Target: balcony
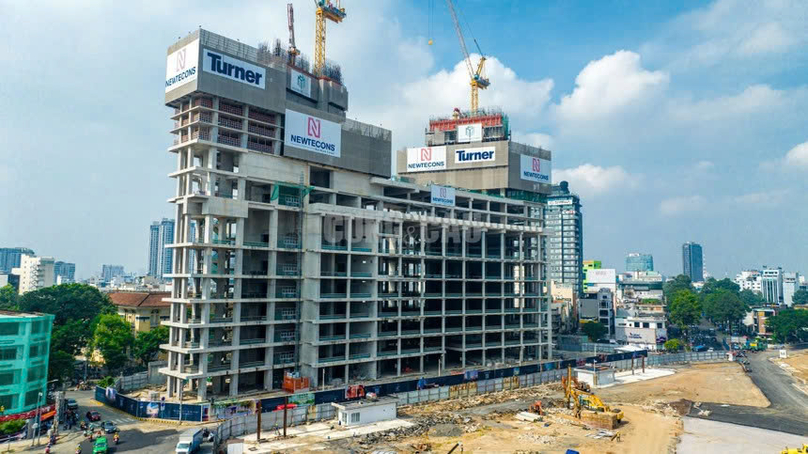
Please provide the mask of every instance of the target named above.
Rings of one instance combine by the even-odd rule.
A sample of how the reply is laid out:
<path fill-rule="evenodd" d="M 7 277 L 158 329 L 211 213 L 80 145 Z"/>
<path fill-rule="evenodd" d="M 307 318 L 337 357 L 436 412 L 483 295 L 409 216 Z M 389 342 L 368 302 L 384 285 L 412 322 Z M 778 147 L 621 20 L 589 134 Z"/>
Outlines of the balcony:
<path fill-rule="evenodd" d="M 248 116 L 251 119 L 267 123 L 275 123 L 275 115 L 269 115 L 258 112 L 251 109 Z"/>
<path fill-rule="evenodd" d="M 214 372 L 228 370 L 231 368 L 232 364 L 230 362 L 216 365 L 211 364 L 207 367 L 208 372 Z"/>
<path fill-rule="evenodd" d="M 270 243 L 266 242 L 259 242 L 245 241 L 243 245 L 248 247 L 263 248 L 268 248 Z"/>
<path fill-rule="evenodd" d="M 358 354 L 351 354 L 349 357 L 350 360 L 363 359 L 372 357 L 370 353 L 360 353 Z"/>
<path fill-rule="evenodd" d="M 277 274 L 284 276 L 297 276 L 300 271 L 296 264 L 279 264 L 277 268 Z"/>
<path fill-rule="evenodd" d="M 319 361 L 321 363 L 325 363 L 342 361 L 346 360 L 344 355 L 342 356 L 337 356 L 320 358 Z"/>
<path fill-rule="evenodd" d="M 299 294 L 297 290 L 294 288 L 280 288 L 276 293 L 276 297 L 279 298 L 298 298 Z"/>
<path fill-rule="evenodd" d="M 264 361 L 253 361 L 249 362 L 240 363 L 238 368 L 248 368 L 264 366 L 265 365 Z"/>
<path fill-rule="evenodd" d="M 328 250 L 347 251 L 347 245 L 342 245 L 338 244 L 330 243 L 324 241 L 322 244 L 321 249 L 326 250 Z"/>
<path fill-rule="evenodd" d="M 286 353 L 275 354 L 274 358 L 274 363 L 277 364 L 289 364 L 294 363 L 294 353 L 290 352 Z"/>
<path fill-rule="evenodd" d="M 241 339 L 239 345 L 249 345 L 265 343 L 266 339 L 262 337 L 261 338 L 257 338 Z"/>
<path fill-rule="evenodd" d="M 321 298 L 327 299 L 346 298 L 347 298 L 347 293 L 342 292 L 344 293 L 323 293 L 321 294 Z"/>
<path fill-rule="evenodd" d="M 295 309 L 284 309 L 275 312 L 275 320 L 296 320 L 297 317 Z"/>
<path fill-rule="evenodd" d="M 236 147 L 240 147 L 240 139 L 238 138 L 219 134 L 217 138 L 217 143 L 228 145 Z"/>
<path fill-rule="evenodd" d="M 294 234 L 288 234 L 278 239 L 278 244 L 277 242 L 279 248 L 296 249 L 300 248 L 300 243 L 298 237 Z"/>
<path fill-rule="evenodd" d="M 299 196 L 287 195 L 279 197 L 279 204 L 286 206 L 298 208 L 301 206 L 301 200 Z"/>
<path fill-rule="evenodd" d="M 260 142 L 253 140 L 248 140 L 247 147 L 248 149 L 261 152 L 268 153 L 274 153 L 273 145 Z"/>
<path fill-rule="evenodd" d="M 192 102 L 193 107 L 202 107 L 211 108 L 213 107 L 213 103 L 211 99 L 209 98 L 197 98 Z M 187 107 L 183 110 L 187 110 Z"/>
<path fill-rule="evenodd" d="M 249 124 L 248 127 L 248 132 L 269 137 L 274 137 L 274 129 L 264 127 L 259 125 Z"/>
<path fill-rule="evenodd" d="M 220 102 L 219 109 L 220 111 L 232 114 L 241 116 L 244 114 L 244 110 L 242 106 L 238 106 L 229 104 L 222 102 Z"/>
<path fill-rule="evenodd" d="M 243 126 L 242 122 L 239 120 L 235 120 L 220 116 L 218 120 L 218 125 L 224 127 L 234 129 L 241 130 Z"/>

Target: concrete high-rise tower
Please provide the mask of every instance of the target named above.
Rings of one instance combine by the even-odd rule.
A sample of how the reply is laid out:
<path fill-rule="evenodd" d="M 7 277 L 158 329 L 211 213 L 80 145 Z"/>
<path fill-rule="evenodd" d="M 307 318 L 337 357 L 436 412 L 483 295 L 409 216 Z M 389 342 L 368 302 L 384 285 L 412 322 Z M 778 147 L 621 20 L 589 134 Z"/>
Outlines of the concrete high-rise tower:
<path fill-rule="evenodd" d="M 682 245 L 683 274 L 689 276 L 692 282 L 703 282 L 704 280 L 703 257 L 702 246 L 696 243 L 688 242 Z"/>

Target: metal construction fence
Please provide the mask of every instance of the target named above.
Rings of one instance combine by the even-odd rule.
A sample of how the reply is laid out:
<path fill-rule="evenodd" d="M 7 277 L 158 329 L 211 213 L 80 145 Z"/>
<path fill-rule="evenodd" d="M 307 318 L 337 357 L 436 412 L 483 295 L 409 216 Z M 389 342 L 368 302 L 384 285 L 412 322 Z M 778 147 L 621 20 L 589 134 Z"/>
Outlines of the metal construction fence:
<path fill-rule="evenodd" d="M 286 413 L 287 426 L 294 426 L 310 422 L 328 420 L 335 418 L 336 410 L 329 402 L 328 404 L 306 405 L 288 409 Z M 221 423 L 213 430 L 217 440 L 222 441 L 247 434 L 255 433 L 257 428 L 257 414 L 236 416 Z M 261 426 L 263 431 L 273 432 L 282 430 L 284 414 L 283 410 L 276 410 L 266 413 L 262 413 Z"/>

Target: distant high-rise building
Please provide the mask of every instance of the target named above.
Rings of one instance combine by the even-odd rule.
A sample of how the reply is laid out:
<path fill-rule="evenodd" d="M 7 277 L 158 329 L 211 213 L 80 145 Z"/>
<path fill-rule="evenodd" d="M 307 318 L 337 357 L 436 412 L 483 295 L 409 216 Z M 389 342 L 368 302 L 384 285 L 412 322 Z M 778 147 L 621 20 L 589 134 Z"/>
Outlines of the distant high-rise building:
<path fill-rule="evenodd" d="M 702 246 L 696 243 L 688 242 L 682 245 L 683 274 L 689 276 L 692 282 L 704 282 L 703 255 Z"/>
<path fill-rule="evenodd" d="M 13 268 L 20 267 L 22 255 L 26 255 L 35 256 L 34 251 L 30 249 L 21 247 L 17 247 L 13 248 L 0 248 L 0 274 L 9 274 Z"/>
<path fill-rule="evenodd" d="M 783 303 L 790 307 L 794 305 L 793 297 L 794 293 L 800 289 L 799 273 L 793 272 L 787 272 L 783 274 Z"/>
<path fill-rule="evenodd" d="M 583 247 L 582 216 L 579 196 L 570 192 L 566 181 L 562 181 L 559 185 L 553 185 L 551 195 L 547 197 L 547 204 L 545 210 L 545 227 L 548 233 L 544 250 L 548 273 L 548 280 L 559 283 L 570 284 L 576 293 L 580 293 L 583 279 L 582 268 Z"/>
<path fill-rule="evenodd" d="M 653 271 L 654 269 L 652 254 L 634 253 L 629 253 L 626 258 L 626 272 L 638 272 Z"/>
<path fill-rule="evenodd" d="M 744 290 L 749 290 L 757 292 L 761 292 L 761 275 L 760 271 L 756 270 L 745 270 L 735 276 L 734 282 L 739 285 L 741 291 Z"/>
<path fill-rule="evenodd" d="M 109 282 L 115 277 L 121 276 L 125 274 L 123 265 L 102 265 L 101 278 L 103 282 Z"/>
<path fill-rule="evenodd" d="M 149 263 L 148 270 L 148 275 L 157 278 L 163 278 L 164 275 L 171 274 L 173 254 L 173 250 L 165 247 L 167 245 L 173 244 L 175 220 L 163 218 L 162 220 L 153 222 L 150 228 Z"/>
<path fill-rule="evenodd" d="M 67 262 L 59 261 L 54 262 L 54 273 L 55 279 L 57 284 L 70 283 L 75 282 L 75 264 Z"/>
<path fill-rule="evenodd" d="M 21 256 L 20 266 L 14 269 L 14 273 L 19 275 L 19 293 L 21 294 L 47 287 L 53 286 L 55 282 L 54 271 L 54 258 L 50 257 L 36 257 L 28 254 Z"/>
<path fill-rule="evenodd" d="M 767 303 L 777 305 L 783 303 L 783 273 L 781 268 L 768 268 L 764 267 L 762 271 L 761 283 L 761 287 L 763 298 Z"/>

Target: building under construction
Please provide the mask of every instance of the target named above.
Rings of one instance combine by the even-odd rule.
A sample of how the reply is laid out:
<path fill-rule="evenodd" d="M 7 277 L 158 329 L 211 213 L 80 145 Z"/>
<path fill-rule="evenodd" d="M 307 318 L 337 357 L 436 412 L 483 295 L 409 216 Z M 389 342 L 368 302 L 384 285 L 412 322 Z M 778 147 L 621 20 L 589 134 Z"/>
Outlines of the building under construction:
<path fill-rule="evenodd" d="M 177 155 L 176 195 L 169 200 L 176 205 L 174 256 L 169 327 L 168 364 L 162 371 L 168 378 L 169 397 L 181 392 L 201 399 L 280 389 L 287 374 L 307 379 L 311 386 L 390 380 L 408 374 L 435 374 L 450 369 L 474 369 L 550 358 L 548 302 L 542 291 L 544 266 L 541 261 L 542 195 L 547 193 L 549 152 L 509 142 L 507 117 L 497 112 L 478 129 L 457 131 L 436 119 L 427 139 L 434 145 L 415 151 L 430 166 L 443 148 L 444 159 L 460 157 L 424 172 L 406 172 L 406 178 L 391 178 L 391 131 L 347 119 L 348 95 L 337 67 L 326 62 L 310 73 L 304 58 L 268 46 L 252 47 L 201 29 L 168 47 L 165 102 L 172 110 L 174 144 L 167 150 Z M 519 174 L 520 162 L 528 163 L 527 173 Z M 469 137 L 472 148 L 456 143 Z M 431 180 L 445 186 L 423 184 Z"/>

